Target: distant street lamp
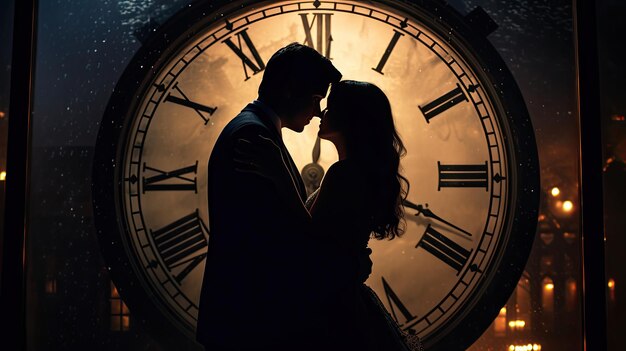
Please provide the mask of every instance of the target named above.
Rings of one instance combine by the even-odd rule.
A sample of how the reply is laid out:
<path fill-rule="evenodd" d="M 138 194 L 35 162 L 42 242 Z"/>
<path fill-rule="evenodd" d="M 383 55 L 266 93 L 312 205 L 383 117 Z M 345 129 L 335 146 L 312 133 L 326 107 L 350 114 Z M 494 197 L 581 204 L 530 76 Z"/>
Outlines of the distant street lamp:
<path fill-rule="evenodd" d="M 559 195 L 560 193 L 560 189 L 557 187 L 553 187 L 551 190 L 551 195 L 555 197 Z"/>
<path fill-rule="evenodd" d="M 573 209 L 573 203 L 571 201 L 567 200 L 568 201 L 564 201 L 562 206 L 563 210 L 563 211 L 567 212 L 571 212 Z"/>

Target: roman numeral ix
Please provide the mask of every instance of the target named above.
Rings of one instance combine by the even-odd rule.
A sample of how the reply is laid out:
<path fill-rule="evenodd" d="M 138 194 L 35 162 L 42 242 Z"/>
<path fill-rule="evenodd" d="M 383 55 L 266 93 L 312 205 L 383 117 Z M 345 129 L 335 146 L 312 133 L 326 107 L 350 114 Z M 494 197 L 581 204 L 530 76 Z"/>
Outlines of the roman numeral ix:
<path fill-rule="evenodd" d="M 144 176 L 143 179 L 143 194 L 147 191 L 193 191 L 197 194 L 197 180 L 196 176 L 197 172 L 198 160 L 194 165 L 193 165 L 170 171 L 165 171 L 148 166 L 144 162 L 143 169 L 144 173 L 153 173 L 154 175 L 148 177 Z"/>

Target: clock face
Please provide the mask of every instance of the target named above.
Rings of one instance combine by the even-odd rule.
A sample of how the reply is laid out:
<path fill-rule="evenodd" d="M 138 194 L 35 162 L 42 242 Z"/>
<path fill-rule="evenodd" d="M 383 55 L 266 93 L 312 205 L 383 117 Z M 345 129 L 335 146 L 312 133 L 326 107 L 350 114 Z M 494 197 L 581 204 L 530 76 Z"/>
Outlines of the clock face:
<path fill-rule="evenodd" d="M 141 77 L 124 110 L 112 112 L 122 131 L 105 144 L 115 147 L 114 168 L 104 175 L 114 178 L 112 201 L 119 224 L 119 246 L 129 263 L 127 267 L 141 284 L 132 288 L 144 292 L 167 320 L 192 336 L 196 322 L 210 226 L 207 199 L 207 165 L 212 148 L 223 127 L 256 97 L 265 64 L 273 53 L 290 42 L 299 42 L 316 48 L 343 73 L 343 78 L 373 82 L 388 95 L 398 130 L 408 151 L 401 165 L 411 187 L 405 207 L 406 231 L 402 237 L 389 241 L 370 240 L 374 272 L 367 281 L 402 327 L 432 345 L 461 332 L 460 322 L 480 306 L 484 293 L 502 290 L 491 302 L 487 319 L 504 304 L 513 286 L 505 288 L 497 270 L 513 261 L 516 267 L 507 281 L 515 282 L 524 266 L 533 232 L 516 248 L 518 231 L 534 226 L 532 202 L 522 218 L 519 210 L 525 182 L 516 161 L 520 152 L 513 141 L 527 135 L 531 151 L 535 148 L 532 133 L 511 122 L 502 92 L 493 91 L 494 79 L 486 73 L 473 49 L 441 22 L 432 20 L 423 9 L 391 2 L 323 1 L 271 1 L 219 11 L 198 18 L 196 25 L 170 43 L 154 61 L 140 65 Z M 320 157 L 312 159 L 319 123 L 315 118 L 301 134 L 283 129 L 284 141 L 300 169 L 315 161 L 325 170 L 338 159 L 334 146 L 322 140 Z M 518 250 L 521 258 L 507 261 L 506 252 Z M 511 226 L 513 221 L 532 223 L 517 230 Z M 528 122 L 524 108 L 516 118 Z M 489 321 L 480 322 L 482 329 L 471 338 L 477 338 Z M 242 216 L 255 209 L 241 206 Z"/>

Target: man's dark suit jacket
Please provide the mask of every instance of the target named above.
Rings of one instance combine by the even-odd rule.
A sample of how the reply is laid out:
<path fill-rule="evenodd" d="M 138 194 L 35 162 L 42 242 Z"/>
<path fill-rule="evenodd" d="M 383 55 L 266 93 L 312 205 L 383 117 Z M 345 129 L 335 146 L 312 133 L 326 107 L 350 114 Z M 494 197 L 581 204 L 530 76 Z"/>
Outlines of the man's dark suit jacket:
<path fill-rule="evenodd" d="M 197 328 L 197 340 L 209 350 L 283 350 L 316 349 L 315 342 L 323 339 L 324 313 L 320 308 L 319 281 L 321 272 L 319 262 L 325 259 L 318 246 L 305 231 L 307 226 L 288 215 L 290 206 L 301 206 L 301 204 L 288 204 L 280 197 L 271 181 L 257 175 L 235 171 L 234 150 L 237 140 L 241 138 L 254 142 L 262 135 L 279 145 L 303 200 L 306 194 L 302 179 L 270 117 L 257 105 L 250 104 L 226 126 L 217 141 L 209 160 L 208 185 L 210 236 Z"/>

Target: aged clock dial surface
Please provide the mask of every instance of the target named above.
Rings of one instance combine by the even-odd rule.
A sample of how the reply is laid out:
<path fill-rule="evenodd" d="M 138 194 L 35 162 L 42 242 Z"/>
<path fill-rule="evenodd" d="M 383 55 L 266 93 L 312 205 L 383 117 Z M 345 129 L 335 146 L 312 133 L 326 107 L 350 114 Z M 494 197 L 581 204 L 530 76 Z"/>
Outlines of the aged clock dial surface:
<path fill-rule="evenodd" d="M 123 247 L 149 296 L 175 325 L 193 335 L 196 321 L 210 226 L 207 207 L 207 164 L 212 148 L 223 127 L 256 97 L 265 65 L 273 53 L 290 42 L 299 42 L 313 47 L 330 59 L 343 74 L 343 78 L 373 82 L 389 96 L 397 128 L 408 150 L 400 165 L 411 184 L 406 209 L 406 233 L 393 241 L 370 240 L 374 268 L 367 284 L 371 285 L 403 328 L 428 340 L 456 326 L 459 316 L 470 310 L 500 262 L 500 248 L 508 239 L 516 192 L 516 174 L 510 171 L 514 165 L 506 116 L 496 94 L 469 47 L 445 26 L 413 7 L 393 6 L 393 2 L 327 1 L 271 1 L 209 13 L 183 37 L 173 41 L 138 86 L 117 145 L 115 201 L 122 228 Z M 319 123 L 315 118 L 301 134 L 282 129 L 285 142 L 300 169 L 315 160 L 326 170 L 337 158 L 335 148 L 323 140 L 318 161 L 314 151 Z M 253 209 L 241 204 L 242 219 Z"/>

